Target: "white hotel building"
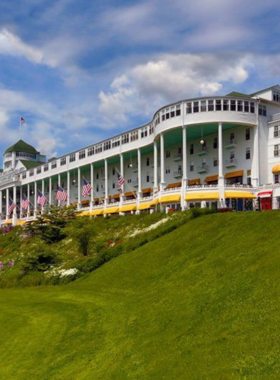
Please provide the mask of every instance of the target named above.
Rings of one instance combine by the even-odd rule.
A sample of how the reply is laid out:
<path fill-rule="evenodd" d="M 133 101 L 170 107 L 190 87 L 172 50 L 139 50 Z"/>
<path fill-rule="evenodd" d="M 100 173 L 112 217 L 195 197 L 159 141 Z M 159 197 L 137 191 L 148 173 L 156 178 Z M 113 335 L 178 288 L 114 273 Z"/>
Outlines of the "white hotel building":
<path fill-rule="evenodd" d="M 280 86 L 277 85 L 250 95 L 233 92 L 225 96 L 218 96 L 190 99 L 167 105 L 158 110 L 150 122 L 142 126 L 58 158 L 48 160 L 32 147 L 21 140 L 5 151 L 3 159 L 4 168 L 0 176 L 0 221 L 1 225 L 10 223 L 19 224 L 32 219 L 41 211 L 36 201 L 39 190 L 46 196 L 50 204 L 55 203 L 56 186 L 61 185 L 68 195 L 67 204 L 75 204 L 82 215 L 96 215 L 132 212 L 141 212 L 166 208 L 185 209 L 195 206 L 207 207 L 209 206 L 230 207 L 236 210 L 254 209 L 258 205 L 263 209 L 280 208 Z M 82 198 L 82 184 L 84 176 L 93 188 L 88 198 Z M 26 213 L 21 207 L 21 199 L 25 194 L 31 203 Z M 124 176 L 125 182 L 122 195 L 119 191 L 117 172 Z M 12 215 L 8 215 L 9 203 L 12 199 L 17 205 Z"/>

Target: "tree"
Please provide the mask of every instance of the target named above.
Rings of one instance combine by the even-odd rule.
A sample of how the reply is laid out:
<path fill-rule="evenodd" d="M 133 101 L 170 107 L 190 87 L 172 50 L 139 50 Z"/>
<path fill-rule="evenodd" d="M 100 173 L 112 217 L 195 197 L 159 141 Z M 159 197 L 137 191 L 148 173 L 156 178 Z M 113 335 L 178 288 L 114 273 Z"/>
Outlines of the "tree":
<path fill-rule="evenodd" d="M 66 232 L 68 236 L 72 238 L 78 243 L 79 249 L 83 255 L 84 256 L 88 256 L 90 244 L 95 236 L 96 234 L 95 227 L 92 221 L 87 218 L 82 218 L 82 217 L 78 219 L 77 219 L 70 224 L 66 229 Z"/>

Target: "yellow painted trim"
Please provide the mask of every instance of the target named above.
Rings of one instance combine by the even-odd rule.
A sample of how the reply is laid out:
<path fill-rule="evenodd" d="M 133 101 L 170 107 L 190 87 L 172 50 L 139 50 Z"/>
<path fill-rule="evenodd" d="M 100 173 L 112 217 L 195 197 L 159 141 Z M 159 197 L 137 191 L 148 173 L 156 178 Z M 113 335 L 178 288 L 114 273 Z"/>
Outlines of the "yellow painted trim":
<path fill-rule="evenodd" d="M 112 208 L 107 208 L 104 212 L 104 214 L 108 214 L 117 213 L 119 212 L 119 207 L 110 207 Z"/>
<path fill-rule="evenodd" d="M 151 208 L 154 204 L 153 202 L 147 202 L 143 203 L 138 206 L 138 210 L 143 210 Z"/>
<path fill-rule="evenodd" d="M 102 215 L 104 213 L 104 209 L 100 209 L 96 210 L 93 210 L 89 212 L 89 216 L 90 214 L 91 216 L 94 215 Z"/>
<path fill-rule="evenodd" d="M 77 217 L 89 216 L 90 214 L 90 212 L 88 211 L 84 211 L 79 213 L 78 212 Z"/>

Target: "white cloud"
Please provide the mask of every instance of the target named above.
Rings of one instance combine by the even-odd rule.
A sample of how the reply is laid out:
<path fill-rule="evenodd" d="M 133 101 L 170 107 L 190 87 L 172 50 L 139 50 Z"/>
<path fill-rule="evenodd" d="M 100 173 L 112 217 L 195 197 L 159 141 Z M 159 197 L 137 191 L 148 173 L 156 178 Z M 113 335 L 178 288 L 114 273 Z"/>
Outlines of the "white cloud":
<path fill-rule="evenodd" d="M 99 96 L 100 102 L 100 110 L 108 124 L 112 126 L 122 122 L 126 122 L 129 116 L 138 115 L 149 115 L 155 111 L 158 107 L 170 102 L 186 98 L 197 96 L 213 95 L 221 91 L 225 83 L 231 83 L 236 84 L 243 83 L 248 77 L 248 69 L 252 67 L 251 58 L 234 55 L 222 55 L 206 54 L 202 55 L 188 54 L 179 54 L 177 55 L 163 55 L 159 59 L 138 65 L 130 69 L 124 74 L 115 78 L 111 85 L 111 89 L 108 93 L 100 92 Z"/>

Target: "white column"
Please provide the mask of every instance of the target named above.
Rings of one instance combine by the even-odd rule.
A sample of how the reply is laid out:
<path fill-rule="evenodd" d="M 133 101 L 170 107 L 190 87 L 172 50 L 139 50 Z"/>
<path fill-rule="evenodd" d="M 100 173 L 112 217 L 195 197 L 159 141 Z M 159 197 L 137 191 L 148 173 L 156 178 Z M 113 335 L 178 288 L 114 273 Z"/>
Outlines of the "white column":
<path fill-rule="evenodd" d="M 105 176 L 105 205 L 107 206 L 108 202 L 109 204 L 108 193 L 108 163 L 107 159 L 104 160 Z"/>
<path fill-rule="evenodd" d="M 78 210 L 82 209 L 81 208 L 81 169 L 82 168 L 78 167 Z"/>
<path fill-rule="evenodd" d="M 154 141 L 154 194 L 157 193 L 158 189 L 158 152 L 157 143 L 158 142 Z"/>
<path fill-rule="evenodd" d="M 9 219 L 8 208 L 9 210 L 9 190 L 7 187 L 6 192 L 6 219 Z"/>
<path fill-rule="evenodd" d="M 20 220 L 22 218 L 23 210 L 21 204 L 22 203 L 23 191 L 22 186 L 20 186 L 20 204 L 19 202 L 20 206 L 19 205 L 20 209 Z"/>
<path fill-rule="evenodd" d="M 38 216 L 37 215 L 37 183 L 35 180 L 34 185 L 34 217 Z"/>
<path fill-rule="evenodd" d="M 49 204 L 52 205 L 52 177 L 49 177 Z"/>
<path fill-rule="evenodd" d="M 3 207 L 2 202 L 2 190 L 0 190 L 0 222 L 2 219 L 2 205 Z"/>
<path fill-rule="evenodd" d="M 165 170 L 164 149 L 164 135 L 162 132 L 160 135 L 160 158 L 161 174 L 161 178 L 160 189 L 162 192 L 165 186 L 165 176 L 164 174 Z"/>
<path fill-rule="evenodd" d="M 70 172 L 68 169 L 67 174 L 67 206 L 71 205 L 70 204 L 70 197 L 71 183 Z"/>
<path fill-rule="evenodd" d="M 120 173 L 123 178 L 124 178 L 124 165 L 123 154 L 120 154 Z M 122 195 L 120 197 L 120 201 L 122 201 L 124 196 L 124 194 L 125 184 L 122 185 L 122 191 L 123 189 Z"/>
<path fill-rule="evenodd" d="M 181 206 L 182 210 L 184 210 L 186 205 L 185 198 L 186 189 L 188 185 L 188 180 L 187 169 L 188 165 L 187 160 L 187 131 L 186 126 L 183 125 L 182 132 L 182 140 L 183 160 L 183 170 L 182 185 L 181 202 Z"/>
<path fill-rule="evenodd" d="M 142 177 L 141 160 L 141 150 L 139 147 L 137 151 L 138 159 L 138 199 L 141 199 L 142 197 L 142 180 L 141 182 Z"/>
<path fill-rule="evenodd" d="M 254 128 L 253 141 L 252 163 L 252 186 L 254 187 L 258 187 L 259 185 L 259 129 L 257 124 Z"/>
<path fill-rule="evenodd" d="M 41 191 L 44 196 L 45 196 L 45 182 L 43 178 L 42 180 L 41 187 Z M 44 207 L 41 207 L 41 211 L 43 212 L 44 211 Z"/>
<path fill-rule="evenodd" d="M 92 206 L 94 205 L 94 164 L 91 164 L 90 166 L 90 170 L 91 186 L 91 195 L 90 210 L 92 210 Z"/>
<path fill-rule="evenodd" d="M 12 217 L 13 221 L 13 225 L 16 226 L 17 222 L 17 206 L 14 208 Z M 16 193 L 16 186 L 14 186 L 13 189 L 13 202 L 16 206 L 17 204 Z"/>
<path fill-rule="evenodd" d="M 219 173 L 218 180 L 219 196 L 220 204 L 223 208 L 225 199 L 224 197 L 225 195 L 224 185 L 225 185 L 224 181 L 223 164 L 223 144 L 222 127 L 222 123 L 220 122 L 218 126 L 218 147 L 219 167 Z"/>
<path fill-rule="evenodd" d="M 61 176 L 62 175 L 58 174 L 58 186 L 61 186 Z M 59 207 L 61 205 L 61 201 L 59 199 L 57 203 L 58 205 Z"/>
<path fill-rule="evenodd" d="M 31 216 L 30 215 L 30 185 L 28 182 L 27 187 L 27 194 L 28 204 L 27 213 L 27 217 Z"/>

